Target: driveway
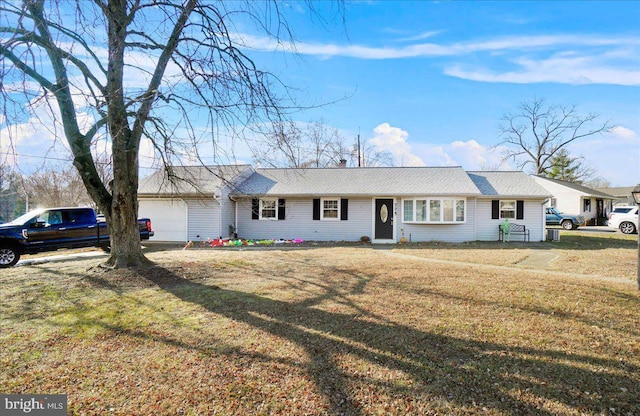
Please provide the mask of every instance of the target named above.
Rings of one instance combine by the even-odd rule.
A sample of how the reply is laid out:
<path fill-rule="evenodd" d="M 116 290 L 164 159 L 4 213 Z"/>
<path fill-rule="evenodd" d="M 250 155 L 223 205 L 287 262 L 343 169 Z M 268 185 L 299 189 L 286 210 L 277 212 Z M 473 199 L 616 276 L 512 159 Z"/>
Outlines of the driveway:
<path fill-rule="evenodd" d="M 84 251 L 82 252 L 71 252 L 64 254 L 60 254 L 48 256 L 30 257 L 21 259 L 16 265 L 16 267 L 30 265 L 40 264 L 52 262 L 63 261 L 67 261 L 75 259 L 105 257 L 109 255 L 101 251 Z"/>
<path fill-rule="evenodd" d="M 580 226 L 576 231 L 584 232 L 597 233 L 616 233 L 616 232 L 620 233 L 620 231 L 616 229 L 611 228 L 607 226 Z M 548 226 L 545 228 L 552 229 L 556 229 L 563 230 L 563 228 L 559 226 Z M 568 233 L 573 232 L 571 231 L 567 231 Z"/>

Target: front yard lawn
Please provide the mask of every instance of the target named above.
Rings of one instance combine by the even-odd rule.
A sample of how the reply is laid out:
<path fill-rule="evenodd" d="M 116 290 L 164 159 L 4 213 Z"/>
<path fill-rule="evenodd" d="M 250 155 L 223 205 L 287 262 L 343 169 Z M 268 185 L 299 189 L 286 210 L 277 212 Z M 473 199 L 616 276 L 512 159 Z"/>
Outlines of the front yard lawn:
<path fill-rule="evenodd" d="M 354 247 L 248 250 L 174 250 L 148 253 L 158 266 L 149 270 L 107 271 L 94 267 L 98 260 L 78 260 L 0 270 L 1 307 L 0 312 L 0 391 L 7 393 L 68 393 L 70 414 L 160 415 L 261 414 L 359 415 L 370 414 L 569 415 L 640 414 L 640 294 L 631 278 L 621 282 L 503 267 L 508 260 L 497 260 L 501 267 L 475 267 L 472 256 L 486 264 L 486 247 L 464 247 L 457 250 L 462 263 L 445 265 L 429 261 L 429 256 L 438 258 L 454 249 L 434 245 L 409 249 Z M 499 242 L 492 249 L 503 250 Z M 514 245 L 516 251 L 528 246 Z"/>

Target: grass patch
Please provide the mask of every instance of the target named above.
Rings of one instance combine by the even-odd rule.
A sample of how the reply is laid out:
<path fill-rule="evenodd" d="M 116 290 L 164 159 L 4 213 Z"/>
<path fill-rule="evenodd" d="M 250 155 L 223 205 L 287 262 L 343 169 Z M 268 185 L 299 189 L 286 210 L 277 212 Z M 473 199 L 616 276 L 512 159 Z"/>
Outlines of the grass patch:
<path fill-rule="evenodd" d="M 392 414 L 587 415 L 640 413 L 640 329 L 637 309 L 640 294 L 633 284 L 552 274 L 504 267 L 538 247 L 473 244 L 453 246 L 424 245 L 403 251 L 356 247 L 274 250 L 219 251 L 211 250 L 157 252 L 148 255 L 160 265 L 149 270 L 105 271 L 90 268 L 97 260 L 50 263 L 0 271 L 2 298 L 0 313 L 0 391 L 7 393 L 68 393 L 70 414 Z M 550 250 L 582 254 L 565 235 Z M 428 260 L 449 257 L 463 262 L 445 265 Z M 601 247 L 627 253 L 624 241 L 621 247 Z M 475 267 L 475 262 L 501 267 Z M 488 250 L 498 254 L 487 262 Z"/>
<path fill-rule="evenodd" d="M 535 254 L 546 252 L 553 260 L 547 264 L 538 266 L 538 270 L 544 270 L 568 273 L 604 276 L 633 280 L 637 279 L 638 243 L 637 235 L 626 235 L 618 233 L 596 233 L 584 231 L 571 231 L 561 230 L 561 241 L 529 243 L 514 241 L 509 243 L 493 242 L 475 242 L 456 244 L 438 242 L 409 244 L 394 249 L 399 252 L 428 258 L 498 266 L 514 266 Z"/>

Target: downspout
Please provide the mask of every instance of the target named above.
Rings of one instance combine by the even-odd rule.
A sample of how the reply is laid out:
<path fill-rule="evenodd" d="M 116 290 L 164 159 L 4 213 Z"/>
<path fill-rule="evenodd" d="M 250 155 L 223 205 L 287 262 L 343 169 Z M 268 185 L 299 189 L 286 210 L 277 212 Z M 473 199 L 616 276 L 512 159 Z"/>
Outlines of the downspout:
<path fill-rule="evenodd" d="M 541 227 L 542 233 L 541 240 L 539 240 L 543 242 L 547 240 L 546 233 L 547 232 L 546 225 L 546 206 L 547 202 L 551 203 L 550 202 L 552 198 L 545 198 L 542 203 L 542 207 L 541 212 L 542 210 L 541 221 Z"/>
<path fill-rule="evenodd" d="M 221 200 L 222 195 L 217 195 L 214 193 L 213 197 L 216 202 L 218 202 L 219 208 L 219 235 L 220 233 L 219 238 L 222 238 L 222 230 L 223 232 L 222 225 L 222 218 L 223 216 Z"/>
<path fill-rule="evenodd" d="M 477 209 L 477 197 L 478 196 L 474 197 L 474 240 L 477 241 L 478 241 L 477 236 L 477 216 L 478 218 Z"/>
<path fill-rule="evenodd" d="M 234 222 L 233 227 L 234 225 L 234 231 L 237 236 L 238 232 L 238 207 L 237 200 L 232 197 L 230 193 L 227 198 L 234 203 Z"/>
<path fill-rule="evenodd" d="M 186 227 L 185 228 L 185 233 L 184 238 L 186 242 L 189 242 L 189 206 L 187 202 L 184 198 L 179 198 L 178 200 L 182 202 L 185 206 L 186 210 L 184 219 Z"/>

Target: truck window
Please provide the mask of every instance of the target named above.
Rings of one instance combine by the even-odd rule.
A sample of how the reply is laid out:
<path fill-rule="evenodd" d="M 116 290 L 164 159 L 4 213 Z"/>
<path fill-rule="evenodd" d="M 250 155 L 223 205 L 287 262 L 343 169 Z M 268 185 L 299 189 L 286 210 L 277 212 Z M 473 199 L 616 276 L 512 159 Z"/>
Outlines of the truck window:
<path fill-rule="evenodd" d="M 79 210 L 75 210 L 63 211 L 63 219 L 65 223 L 74 224 L 88 224 L 93 222 L 93 214 L 88 210 L 83 209 Z"/>
<path fill-rule="evenodd" d="M 39 218 L 38 216 L 38 220 L 43 220 L 46 224 L 51 225 L 58 225 L 62 223 L 63 222 L 62 218 L 62 214 L 61 211 L 50 211 L 43 213 Z"/>

